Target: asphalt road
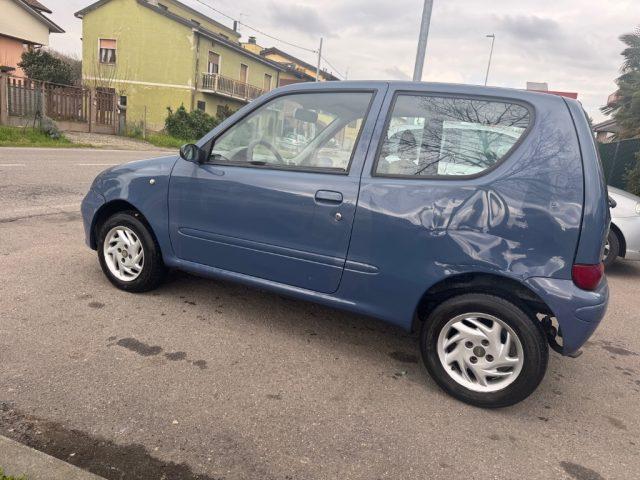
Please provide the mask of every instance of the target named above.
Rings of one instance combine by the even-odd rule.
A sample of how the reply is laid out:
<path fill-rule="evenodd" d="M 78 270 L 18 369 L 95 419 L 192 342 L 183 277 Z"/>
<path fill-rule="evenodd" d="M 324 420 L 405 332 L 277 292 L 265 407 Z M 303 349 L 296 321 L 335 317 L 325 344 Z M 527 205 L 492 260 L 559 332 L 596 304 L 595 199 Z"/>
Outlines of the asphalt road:
<path fill-rule="evenodd" d="M 639 478 L 640 464 L 640 265 L 621 261 L 609 271 L 612 300 L 605 321 L 577 360 L 552 354 L 548 374 L 535 394 L 519 405 L 496 411 L 480 410 L 455 401 L 440 391 L 421 365 L 415 337 L 372 320 L 232 284 L 175 274 L 157 291 L 139 296 L 115 290 L 101 273 L 95 253 L 85 248 L 78 205 L 94 176 L 108 164 L 154 155 L 150 152 L 113 152 L 92 150 L 0 149 L 0 432 L 108 478 L 253 479 L 572 479 L 587 480 Z"/>

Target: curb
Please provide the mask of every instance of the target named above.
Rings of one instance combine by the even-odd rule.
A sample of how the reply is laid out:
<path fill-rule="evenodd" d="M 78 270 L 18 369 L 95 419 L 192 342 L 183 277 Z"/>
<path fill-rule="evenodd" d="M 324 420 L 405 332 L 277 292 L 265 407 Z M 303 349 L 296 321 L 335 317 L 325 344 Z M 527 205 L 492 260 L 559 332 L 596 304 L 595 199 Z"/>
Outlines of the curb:
<path fill-rule="evenodd" d="M 22 475 L 26 476 L 27 480 L 106 480 L 102 477 L 98 476 L 24 445 L 2 436 L 0 436 L 0 467 L 4 469 L 5 475 L 9 475 L 18 476 Z"/>

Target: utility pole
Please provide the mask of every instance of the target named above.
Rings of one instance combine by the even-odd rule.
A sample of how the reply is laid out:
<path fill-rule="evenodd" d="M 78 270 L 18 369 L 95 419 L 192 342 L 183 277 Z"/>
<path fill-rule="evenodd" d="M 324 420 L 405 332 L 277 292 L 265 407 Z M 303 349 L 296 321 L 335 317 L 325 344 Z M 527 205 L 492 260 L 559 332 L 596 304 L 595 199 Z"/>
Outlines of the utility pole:
<path fill-rule="evenodd" d="M 319 80 L 320 71 L 321 59 L 322 51 L 323 39 L 321 36 L 318 52 L 317 64 L 316 73 L 316 80 L 314 81 L 318 82 Z"/>
<path fill-rule="evenodd" d="M 491 38 L 491 43 L 490 52 L 485 78 L 484 85 L 486 86 L 487 84 L 490 67 L 491 65 L 492 55 L 494 47 L 495 38 L 495 34 L 487 34 L 486 37 Z"/>
<path fill-rule="evenodd" d="M 421 81 L 423 68 L 425 59 L 426 49 L 430 22 L 433 5 L 433 0 L 425 0 L 423 10 L 420 30 L 413 76 L 413 81 Z"/>

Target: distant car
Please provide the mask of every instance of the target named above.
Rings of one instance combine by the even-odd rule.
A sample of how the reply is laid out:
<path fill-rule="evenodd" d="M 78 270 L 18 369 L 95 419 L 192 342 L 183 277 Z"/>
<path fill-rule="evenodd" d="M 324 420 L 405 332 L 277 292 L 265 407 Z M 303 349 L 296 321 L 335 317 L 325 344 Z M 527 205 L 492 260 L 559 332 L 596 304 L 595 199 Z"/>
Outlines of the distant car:
<path fill-rule="evenodd" d="M 601 259 L 610 219 L 605 183 L 585 112 L 575 100 L 518 90 L 412 82 L 319 82 L 278 88 L 245 106 L 196 143 L 182 146 L 180 154 L 115 166 L 97 176 L 82 204 L 86 241 L 95 250 L 106 277 L 119 289 L 138 293 L 158 287 L 168 267 L 234 281 L 382 319 L 408 330 L 419 329 L 422 359 L 433 378 L 445 391 L 465 402 L 484 407 L 513 405 L 533 392 L 547 371 L 549 347 L 574 357 L 605 315 L 609 295 Z M 291 130 L 308 134 L 304 143 L 287 135 Z"/>
<path fill-rule="evenodd" d="M 619 257 L 628 260 L 640 260 L 640 197 L 634 195 L 630 193 L 617 188 L 608 186 L 609 197 L 613 198 L 614 204 L 610 207 L 611 215 L 611 224 L 603 255 L 603 261 L 605 266 L 609 266 Z"/>

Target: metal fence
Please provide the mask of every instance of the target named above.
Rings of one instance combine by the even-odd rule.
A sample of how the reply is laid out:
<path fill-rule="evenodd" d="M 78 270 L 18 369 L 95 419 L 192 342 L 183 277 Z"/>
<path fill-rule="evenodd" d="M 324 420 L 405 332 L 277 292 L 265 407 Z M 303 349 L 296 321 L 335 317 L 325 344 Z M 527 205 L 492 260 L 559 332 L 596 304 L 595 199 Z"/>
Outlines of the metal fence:
<path fill-rule="evenodd" d="M 257 98 L 265 92 L 264 90 L 251 84 L 217 74 L 203 73 L 202 80 L 202 89 L 206 91 L 210 91 L 248 102 Z"/>
<path fill-rule="evenodd" d="M 7 77 L 8 87 L 8 114 L 14 116 L 32 116 L 40 111 L 42 89 L 37 88 L 37 84 L 27 79 L 12 77 Z"/>
<path fill-rule="evenodd" d="M 39 116 L 45 115 L 59 123 L 60 129 L 71 131 L 97 131 L 101 133 L 117 133 L 117 111 L 116 94 L 113 89 L 70 86 L 38 81 L 16 76 L 2 75 L 0 79 L 0 123 L 20 125 L 28 120 L 34 120 Z"/>
<path fill-rule="evenodd" d="M 51 84 L 44 84 L 45 92 L 45 110 L 50 118 L 57 120 L 83 122 L 87 122 L 89 118 L 90 108 L 90 91 L 86 88 L 62 86 Z"/>

